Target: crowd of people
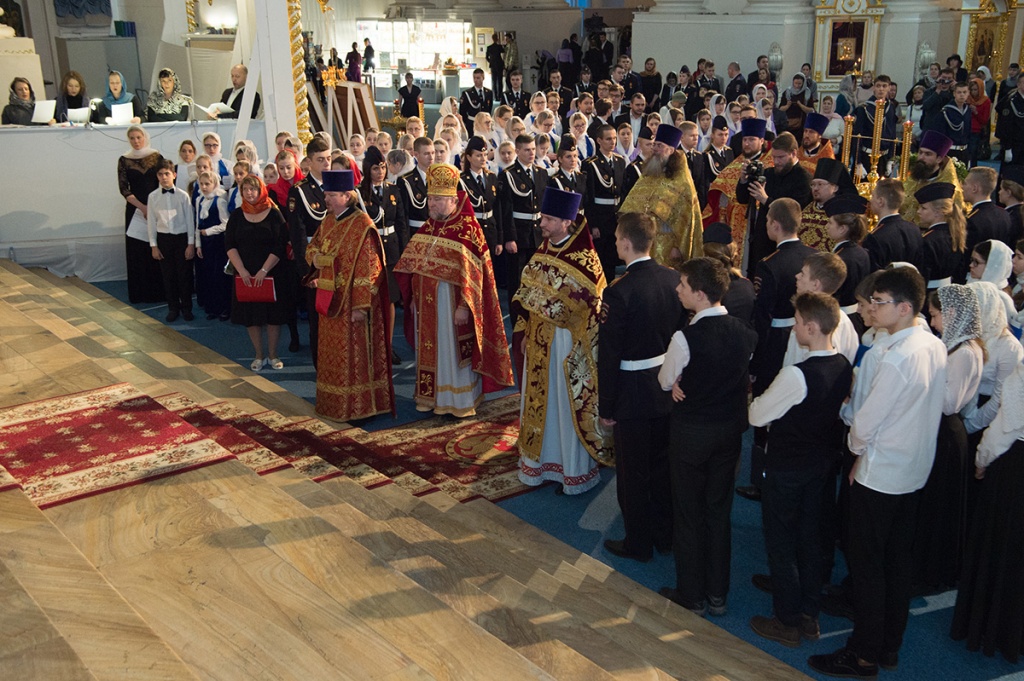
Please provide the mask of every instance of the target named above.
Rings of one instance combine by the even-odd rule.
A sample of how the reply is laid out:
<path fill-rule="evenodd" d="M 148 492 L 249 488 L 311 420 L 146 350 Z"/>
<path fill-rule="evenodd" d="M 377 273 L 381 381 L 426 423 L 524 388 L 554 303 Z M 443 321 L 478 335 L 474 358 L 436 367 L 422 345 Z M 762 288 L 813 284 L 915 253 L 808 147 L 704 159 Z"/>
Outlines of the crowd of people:
<path fill-rule="evenodd" d="M 193 109 L 195 102 L 182 91 L 178 77 L 172 69 L 164 68 L 158 72 L 159 87 L 150 93 L 145 103 L 131 90 L 122 73 L 115 70 L 108 74 L 106 89 L 102 97 L 90 98 L 87 93 L 87 85 L 83 76 L 76 70 L 67 71 L 60 81 L 52 120 L 33 122 L 36 105 L 36 94 L 29 80 L 19 76 L 11 81 L 8 105 L 4 107 L 0 121 L 4 125 L 55 125 L 73 122 L 71 111 L 86 110 L 86 120 L 95 124 L 115 123 L 126 124 L 138 124 L 150 122 L 188 121 L 198 117 L 204 119 L 237 118 L 242 105 L 249 69 L 241 63 L 232 67 L 230 74 L 232 86 L 224 90 L 220 102 L 229 109 L 222 112 L 216 109 L 198 112 Z M 131 115 L 124 118 L 115 118 L 115 105 L 131 105 Z M 261 99 L 258 91 L 254 96 L 251 115 L 254 119 L 259 112 Z"/>
<path fill-rule="evenodd" d="M 779 96 L 766 62 L 747 76 L 732 62 L 726 83 L 709 60 L 662 83 L 651 59 L 638 75 L 625 55 L 596 83 L 585 63 L 574 81 L 553 68 L 547 91 L 531 94 L 514 68 L 500 97 L 474 71 L 474 86 L 444 103 L 433 136 L 414 114 L 397 140 L 382 130 L 352 136 L 342 151 L 321 133 L 304 147 L 285 131 L 269 164 L 243 139 L 224 160 L 216 133 L 204 135 L 202 155 L 186 140 L 176 162 L 151 150 L 143 126 L 129 128 L 130 149 L 120 160 L 131 302 L 168 301 L 168 321 L 192 318 L 192 291 L 208 315 L 246 326 L 254 349 L 253 371 L 284 366 L 276 350 L 281 326 L 288 324 L 297 350 L 297 315 L 308 314 L 319 415 L 345 422 L 393 412 L 394 308 L 403 307 L 404 332 L 416 354 L 414 399 L 418 410 L 471 417 L 487 393 L 520 385 L 520 479 L 529 486 L 554 481 L 560 494 L 583 494 L 597 485 L 599 465 L 614 465 L 626 536 L 604 543 L 609 554 L 645 562 L 657 551 L 675 555 L 676 581 L 661 592 L 698 615 L 725 615 L 730 585 L 730 514 L 744 431 L 754 426 L 750 481 L 734 493 L 762 504 L 768 571 L 753 582 L 771 595 L 771 613 L 749 623 L 759 636 L 793 647 L 818 638 L 821 610 L 853 619 L 853 634 L 835 654 L 811 656 L 810 667 L 827 675 L 866 679 L 897 666 L 911 595 L 959 587 L 950 635 L 973 648 L 1018 660 L 1024 634 L 1021 586 L 1024 509 L 1014 486 L 1024 464 L 1024 348 L 1019 341 L 1024 301 L 1024 82 L 1008 83 L 995 113 L 1005 159 L 1000 172 L 977 165 L 960 181 L 953 161 L 961 151 L 952 110 L 970 111 L 971 87 L 945 83 L 947 69 L 938 69 L 925 97 L 951 98 L 935 119 L 924 120 L 909 176 L 893 180 L 884 154 L 871 196 L 862 198 L 828 133 L 834 121 L 807 73 L 797 74 Z M 854 92 L 855 133 L 883 110 L 887 127 L 900 117 L 891 80 L 880 74 Z M 499 288 L 505 289 L 512 326 L 511 340 L 502 321 Z M 837 548 L 844 554 L 849 575 L 833 585 Z"/>

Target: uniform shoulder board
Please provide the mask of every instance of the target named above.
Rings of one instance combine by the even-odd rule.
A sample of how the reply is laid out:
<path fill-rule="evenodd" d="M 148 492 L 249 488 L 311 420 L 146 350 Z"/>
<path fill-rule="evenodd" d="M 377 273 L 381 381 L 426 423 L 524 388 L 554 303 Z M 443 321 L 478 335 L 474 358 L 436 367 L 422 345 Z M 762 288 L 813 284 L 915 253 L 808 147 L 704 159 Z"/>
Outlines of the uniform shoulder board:
<path fill-rule="evenodd" d="M 776 250 L 771 253 L 763 258 L 761 262 L 767 262 L 771 259 L 775 257 L 779 252 L 780 251 Z"/>
<path fill-rule="evenodd" d="M 417 168 L 414 167 L 414 168 L 404 174 L 400 176 L 400 179 L 405 179 L 411 177 L 412 175 L 417 173 Z"/>
<path fill-rule="evenodd" d="M 595 154 L 588 157 L 584 160 L 584 164 L 595 164 L 598 158 L 597 154 Z"/>
<path fill-rule="evenodd" d="M 623 156 L 613 151 L 611 155 L 611 159 L 614 161 L 615 160 L 620 159 L 624 161 L 625 159 Z"/>

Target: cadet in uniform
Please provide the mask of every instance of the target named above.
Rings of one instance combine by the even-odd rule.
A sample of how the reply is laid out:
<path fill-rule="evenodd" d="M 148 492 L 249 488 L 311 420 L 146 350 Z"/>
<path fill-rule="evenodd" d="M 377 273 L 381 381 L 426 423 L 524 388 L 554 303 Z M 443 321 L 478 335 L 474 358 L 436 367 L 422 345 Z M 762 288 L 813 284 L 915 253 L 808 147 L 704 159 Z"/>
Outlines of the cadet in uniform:
<path fill-rule="evenodd" d="M 495 211 L 498 179 L 496 175 L 488 170 L 486 164 L 487 143 L 482 137 L 475 136 L 470 139 L 462 156 L 464 169 L 461 173 L 460 183 L 483 231 L 492 256 L 500 255 L 503 250 L 502 234 Z"/>
<path fill-rule="evenodd" d="M 295 259 L 295 264 L 300 282 L 306 275 L 309 268 L 305 257 L 306 247 L 327 215 L 328 211 L 322 188 L 322 172 L 330 170 L 331 152 L 328 143 L 321 138 L 315 138 L 307 145 L 306 154 L 311 163 L 309 174 L 301 181 L 290 188 L 288 195 L 288 218 L 290 239 Z M 316 290 L 304 286 L 309 326 L 310 346 L 314 368 L 318 360 L 318 316 L 315 306 Z"/>
<path fill-rule="evenodd" d="M 392 306 L 390 320 L 389 337 L 393 337 L 395 316 L 394 305 L 401 301 L 401 293 L 394 277 L 393 271 L 402 249 L 409 239 L 408 226 L 404 213 L 404 207 L 399 188 L 386 180 L 387 171 L 385 158 L 376 146 L 367 147 L 364 157 L 362 170 L 363 174 L 359 189 L 365 211 L 373 222 L 383 244 L 384 261 L 388 277 L 389 297 Z M 392 364 L 400 364 L 400 358 L 392 347 Z"/>
<path fill-rule="evenodd" d="M 542 240 L 539 226 L 541 201 L 548 179 L 547 171 L 534 163 L 536 149 L 534 139 L 526 135 L 520 135 L 515 141 L 517 160 L 503 170 L 498 183 L 498 205 L 500 209 L 500 230 L 505 240 L 505 247 L 507 270 L 507 292 L 510 301 L 519 288 L 521 273 Z"/>
<path fill-rule="evenodd" d="M 601 125 L 598 131 L 598 151 L 586 160 L 584 167 L 586 181 L 584 196 L 584 208 L 600 260 L 607 278 L 614 279 L 618 258 L 615 243 L 615 233 L 618 208 L 624 195 L 622 191 L 626 168 L 625 158 L 613 152 L 617 140 L 614 128 L 609 125 Z"/>
<path fill-rule="evenodd" d="M 434 151 L 433 141 L 426 137 L 420 137 L 414 143 L 414 155 L 418 165 L 402 176 L 397 184 L 401 190 L 405 216 L 408 223 L 408 230 L 410 239 L 429 217 L 427 203 L 426 170 L 433 163 Z"/>
<path fill-rule="evenodd" d="M 474 87 L 463 91 L 460 98 L 459 113 L 462 117 L 470 136 L 474 135 L 473 129 L 475 116 L 482 112 L 491 113 L 494 103 L 493 92 L 484 86 L 484 70 L 478 67 L 473 72 Z"/>

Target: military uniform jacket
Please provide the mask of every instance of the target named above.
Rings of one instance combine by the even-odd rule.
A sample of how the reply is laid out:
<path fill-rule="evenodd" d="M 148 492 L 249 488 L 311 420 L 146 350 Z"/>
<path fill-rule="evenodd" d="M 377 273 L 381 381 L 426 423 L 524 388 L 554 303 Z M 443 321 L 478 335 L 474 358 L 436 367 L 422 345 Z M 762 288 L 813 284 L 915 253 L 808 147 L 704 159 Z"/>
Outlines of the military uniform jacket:
<path fill-rule="evenodd" d="M 875 118 L 875 98 L 871 97 L 866 103 L 858 107 L 854 113 L 855 119 L 853 131 L 854 135 L 863 135 L 869 139 L 862 142 L 859 148 L 861 153 L 869 153 L 870 143 L 874 130 Z M 887 100 L 884 107 L 884 112 L 881 148 L 885 152 L 893 147 L 893 141 L 897 135 L 898 110 L 896 104 L 892 100 Z"/>
<path fill-rule="evenodd" d="M 492 91 L 485 87 L 479 91 L 475 88 L 471 88 L 463 91 L 460 98 L 459 112 L 467 126 L 469 133 L 472 134 L 474 117 L 481 112 L 491 113 L 494 102 Z M 480 93 L 482 90 L 482 97 Z"/>
<path fill-rule="evenodd" d="M 963 147 L 967 145 L 971 131 L 971 112 L 969 106 L 965 104 L 964 109 L 959 109 L 953 101 L 941 108 L 941 125 L 938 130 L 951 139 L 955 147 Z"/>
<path fill-rule="evenodd" d="M 586 181 L 584 172 L 580 170 L 573 172 L 571 177 L 559 167 L 550 177 L 548 181 L 549 185 L 554 186 L 561 190 L 580 194 L 584 194 Z M 577 222 L 585 215 L 585 209 L 581 200 Z"/>
<path fill-rule="evenodd" d="M 399 189 L 395 184 L 385 181 L 380 187 L 372 187 L 365 184 L 359 186 L 360 194 L 364 203 L 366 212 L 373 222 L 383 243 L 386 265 L 393 266 L 397 261 L 403 248 L 409 239 L 408 226 L 404 212 L 404 207 Z"/>
<path fill-rule="evenodd" d="M 998 106 L 998 119 L 996 129 L 996 135 L 1005 147 L 1011 147 L 1024 145 L 1024 97 L 1015 89 L 1011 94 L 1000 102 Z M 1018 159 L 1016 153 L 1011 162 L 1015 164 L 1024 164 L 1024 159 Z"/>
<path fill-rule="evenodd" d="M 1024 214 L 1021 213 L 1024 208 L 1024 204 L 1017 204 L 1015 205 L 1006 207 L 1006 211 L 1010 218 L 1011 224 L 1009 239 L 1006 243 L 1011 249 L 1015 249 L 1016 242 L 1024 237 Z"/>
<path fill-rule="evenodd" d="M 321 185 L 311 177 L 307 177 L 290 188 L 288 195 L 288 203 L 287 210 L 290 240 L 292 245 L 296 266 L 301 279 L 308 271 L 308 266 L 305 258 L 306 246 L 317 230 L 328 212 Z"/>
<path fill-rule="evenodd" d="M 408 223 L 408 231 L 410 239 L 429 217 L 427 202 L 426 184 L 418 168 L 414 168 L 401 177 L 397 185 L 401 192 L 405 217 Z"/>
<path fill-rule="evenodd" d="M 778 328 L 780 332 L 788 335 L 790 327 L 773 327 L 773 320 L 786 320 L 794 318 L 795 314 L 792 299 L 796 293 L 795 276 L 802 268 L 805 257 L 818 252 L 797 239 L 778 244 L 775 251 L 759 261 L 756 265 L 754 281 L 755 297 L 753 321 L 759 340 L 758 349 L 752 362 L 751 373 L 757 375 L 758 370 L 771 364 L 772 360 L 777 360 L 780 366 L 785 347 L 782 343 L 782 353 L 776 358 L 770 357 L 768 337 L 773 328 Z"/>
<path fill-rule="evenodd" d="M 711 182 L 735 159 L 735 155 L 731 147 L 727 146 L 720 152 L 710 145 L 704 153 L 704 164 L 709 188 Z"/>
<path fill-rule="evenodd" d="M 626 171 L 626 163 L 623 157 L 613 152 L 609 159 L 599 152 L 585 160 L 584 166 L 586 190 L 583 194 L 583 202 L 588 219 L 592 225 L 599 228 L 604 236 L 613 235 L 616 223 L 615 214 L 624 197 L 623 188 Z"/>
<path fill-rule="evenodd" d="M 923 236 L 922 263 L 921 274 L 926 281 L 929 289 L 938 288 L 946 283 L 944 279 L 956 277 L 962 265 L 964 253 L 954 252 L 952 246 L 952 239 L 947 223 L 940 223 L 932 226 Z"/>
<path fill-rule="evenodd" d="M 870 255 L 863 247 L 851 241 L 847 240 L 842 242 L 835 247 L 833 251 L 845 263 L 847 270 L 847 275 L 844 281 L 834 295 L 841 307 L 847 307 L 857 304 L 855 290 L 862 280 L 871 272 Z"/>
<path fill-rule="evenodd" d="M 598 371 L 599 413 L 602 418 L 619 419 L 655 418 L 670 413 L 672 406 L 671 394 L 662 390 L 658 381 L 659 366 L 634 372 L 620 369 L 620 361 L 651 359 L 664 354 L 673 334 L 683 323 L 684 311 L 674 290 L 679 282 L 679 273 L 650 259 L 629 265 L 625 273 L 604 290 L 600 325 L 598 333 Z"/>
<path fill-rule="evenodd" d="M 543 193 L 547 183 L 548 175 L 545 169 L 535 164 L 528 170 L 517 161 L 501 172 L 498 184 L 498 204 L 500 208 L 500 230 L 505 242 L 515 241 L 519 249 L 536 249 L 543 240 L 540 234 L 539 223 L 539 216 Z"/>
<path fill-rule="evenodd" d="M 624 200 L 642 176 L 642 171 L 643 163 L 647 160 L 638 156 L 637 158 L 627 165 L 624 175 L 622 186 L 621 196 Z"/>
<path fill-rule="evenodd" d="M 922 246 L 921 231 L 917 225 L 903 219 L 898 213 L 882 219 L 874 230 L 864 238 L 862 245 L 869 252 L 871 272 L 888 267 L 893 262 L 908 262 L 921 269 Z"/>
<path fill-rule="evenodd" d="M 529 105 L 531 93 L 521 89 L 518 94 L 509 89 L 502 93 L 502 104 L 510 106 L 513 110 L 513 115 L 518 117 L 523 118 L 529 113 L 530 109 Z"/>
<path fill-rule="evenodd" d="M 574 97 L 577 98 L 584 93 L 590 93 L 591 95 L 596 97 L 597 88 L 596 84 L 593 80 L 590 82 L 585 84 L 581 82 L 577 83 L 574 87 Z"/>
<path fill-rule="evenodd" d="M 483 181 L 479 182 L 470 170 L 464 170 L 461 174 L 461 184 L 473 209 L 477 219 L 483 231 L 489 247 L 493 253 L 496 246 L 504 243 L 502 239 L 502 231 L 499 226 L 499 219 L 495 212 L 498 192 L 498 177 L 485 168 L 481 173 Z"/>
<path fill-rule="evenodd" d="M 707 167 L 707 160 L 704 154 L 696 151 L 691 151 L 681 150 L 687 158 L 687 162 L 694 184 L 701 210 L 705 208 L 707 204 L 707 197 L 710 184 L 710 173 Z"/>
<path fill-rule="evenodd" d="M 966 231 L 965 263 L 969 261 L 970 253 L 977 244 L 987 240 L 996 240 L 1008 244 L 1013 251 L 1015 244 L 1010 244 L 1010 238 L 1013 231 L 1013 226 L 1011 218 L 1007 211 L 989 200 L 973 206 L 967 216 Z"/>

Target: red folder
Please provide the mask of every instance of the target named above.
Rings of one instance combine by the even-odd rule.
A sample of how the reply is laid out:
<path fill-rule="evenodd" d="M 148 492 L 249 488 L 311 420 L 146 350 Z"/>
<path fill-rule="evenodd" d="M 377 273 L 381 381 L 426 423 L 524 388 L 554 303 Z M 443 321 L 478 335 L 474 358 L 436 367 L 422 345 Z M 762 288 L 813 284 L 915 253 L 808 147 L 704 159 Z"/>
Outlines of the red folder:
<path fill-rule="evenodd" d="M 246 286 L 241 276 L 235 276 L 235 287 L 236 297 L 239 302 L 257 302 L 268 303 L 277 301 L 275 285 L 273 277 L 266 277 L 261 284 L 256 284 L 255 278 L 252 278 L 253 286 Z"/>

